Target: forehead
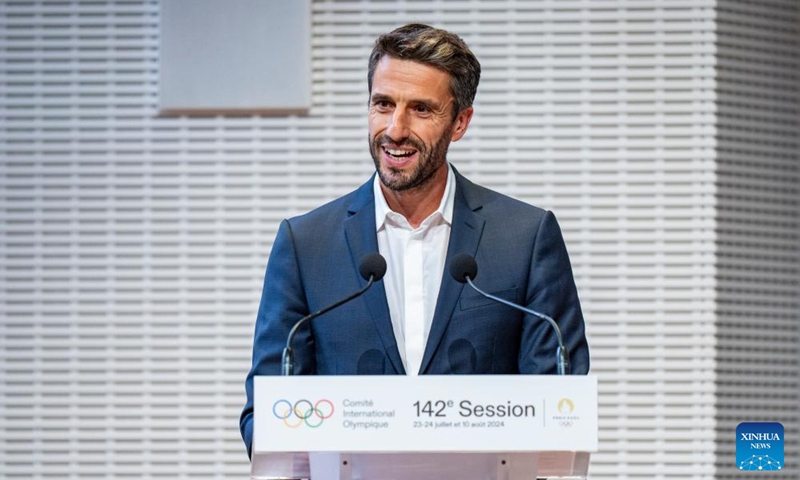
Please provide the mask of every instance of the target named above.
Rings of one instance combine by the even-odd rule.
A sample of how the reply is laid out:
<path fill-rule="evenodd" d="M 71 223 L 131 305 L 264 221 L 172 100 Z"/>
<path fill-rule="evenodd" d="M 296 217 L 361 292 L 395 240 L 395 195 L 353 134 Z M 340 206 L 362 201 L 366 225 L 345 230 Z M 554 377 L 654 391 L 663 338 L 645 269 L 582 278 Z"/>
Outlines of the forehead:
<path fill-rule="evenodd" d="M 372 95 L 405 96 L 420 96 L 429 98 L 433 100 L 445 101 L 451 98 L 450 85 L 450 77 L 448 73 L 431 66 L 409 60 L 404 60 L 385 56 L 378 62 L 373 76 Z"/>

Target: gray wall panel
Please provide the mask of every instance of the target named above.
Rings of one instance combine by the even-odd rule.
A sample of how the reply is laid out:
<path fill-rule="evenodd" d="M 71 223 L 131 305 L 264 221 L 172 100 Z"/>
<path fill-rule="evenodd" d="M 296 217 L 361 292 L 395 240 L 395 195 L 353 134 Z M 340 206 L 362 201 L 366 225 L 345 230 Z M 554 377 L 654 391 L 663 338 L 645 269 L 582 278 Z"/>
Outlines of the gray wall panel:
<path fill-rule="evenodd" d="M 797 478 L 800 424 L 800 315 L 800 135 L 800 3 L 789 1 L 750 2 L 735 0 L 722 0 L 718 2 L 717 27 L 717 89 L 718 93 L 717 166 L 717 347 L 716 450 L 718 478 L 742 478 L 735 460 L 735 431 L 738 424 L 744 421 L 782 422 L 785 430 L 785 469 L 781 476 Z"/>

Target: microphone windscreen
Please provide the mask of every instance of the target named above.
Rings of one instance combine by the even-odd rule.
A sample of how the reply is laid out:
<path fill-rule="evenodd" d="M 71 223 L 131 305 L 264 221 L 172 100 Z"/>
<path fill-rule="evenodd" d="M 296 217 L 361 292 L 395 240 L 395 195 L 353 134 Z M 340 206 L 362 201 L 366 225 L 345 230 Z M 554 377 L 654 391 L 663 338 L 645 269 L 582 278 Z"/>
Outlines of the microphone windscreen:
<path fill-rule="evenodd" d="M 455 280 L 461 283 L 466 283 L 467 277 L 474 280 L 478 272 L 478 265 L 473 257 L 464 253 L 459 253 L 453 257 L 450 263 L 450 274 Z"/>
<path fill-rule="evenodd" d="M 387 266 L 385 259 L 379 253 L 370 253 L 361 258 L 359 265 L 359 271 L 361 275 L 365 280 L 369 280 L 371 276 L 374 277 L 374 281 L 378 281 L 382 279 L 386 272 Z"/>

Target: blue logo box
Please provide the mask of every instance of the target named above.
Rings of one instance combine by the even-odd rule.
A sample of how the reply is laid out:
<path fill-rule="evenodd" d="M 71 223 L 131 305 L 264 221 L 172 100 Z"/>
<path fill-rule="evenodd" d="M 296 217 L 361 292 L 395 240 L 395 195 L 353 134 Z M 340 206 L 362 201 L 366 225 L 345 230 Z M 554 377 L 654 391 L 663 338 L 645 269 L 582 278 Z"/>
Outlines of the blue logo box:
<path fill-rule="evenodd" d="M 743 422 L 738 425 L 736 431 L 736 456 L 737 468 L 742 471 L 778 471 L 784 468 L 784 428 L 781 423 L 773 422 Z"/>

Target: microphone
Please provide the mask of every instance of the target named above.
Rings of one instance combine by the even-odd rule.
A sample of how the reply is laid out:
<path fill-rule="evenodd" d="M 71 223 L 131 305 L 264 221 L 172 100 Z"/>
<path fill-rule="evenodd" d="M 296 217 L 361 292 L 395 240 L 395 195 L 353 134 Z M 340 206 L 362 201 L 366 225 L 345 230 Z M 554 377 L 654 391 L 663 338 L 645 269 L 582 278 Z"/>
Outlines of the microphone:
<path fill-rule="evenodd" d="M 561 331 L 556 322 L 550 317 L 546 315 L 524 307 L 487 293 L 478 288 L 472 281 L 477 276 L 478 270 L 478 266 L 474 258 L 467 254 L 461 253 L 454 256 L 451 261 L 450 268 L 450 273 L 453 278 L 460 283 L 467 283 L 476 291 L 483 296 L 518 310 L 549 322 L 555 331 L 557 337 L 558 345 L 556 354 L 557 362 L 557 370 L 559 375 L 565 375 L 570 373 L 569 352 L 563 343 Z"/>
<path fill-rule="evenodd" d="M 294 357 L 291 345 L 295 335 L 299 328 L 305 323 L 362 295 L 376 282 L 382 279 L 386 272 L 387 266 L 385 259 L 379 253 L 371 253 L 363 256 L 359 263 L 359 273 L 368 282 L 362 289 L 351 295 L 327 307 L 312 313 L 304 317 L 295 323 L 288 336 L 282 357 L 282 376 L 289 376 L 294 374 Z"/>

